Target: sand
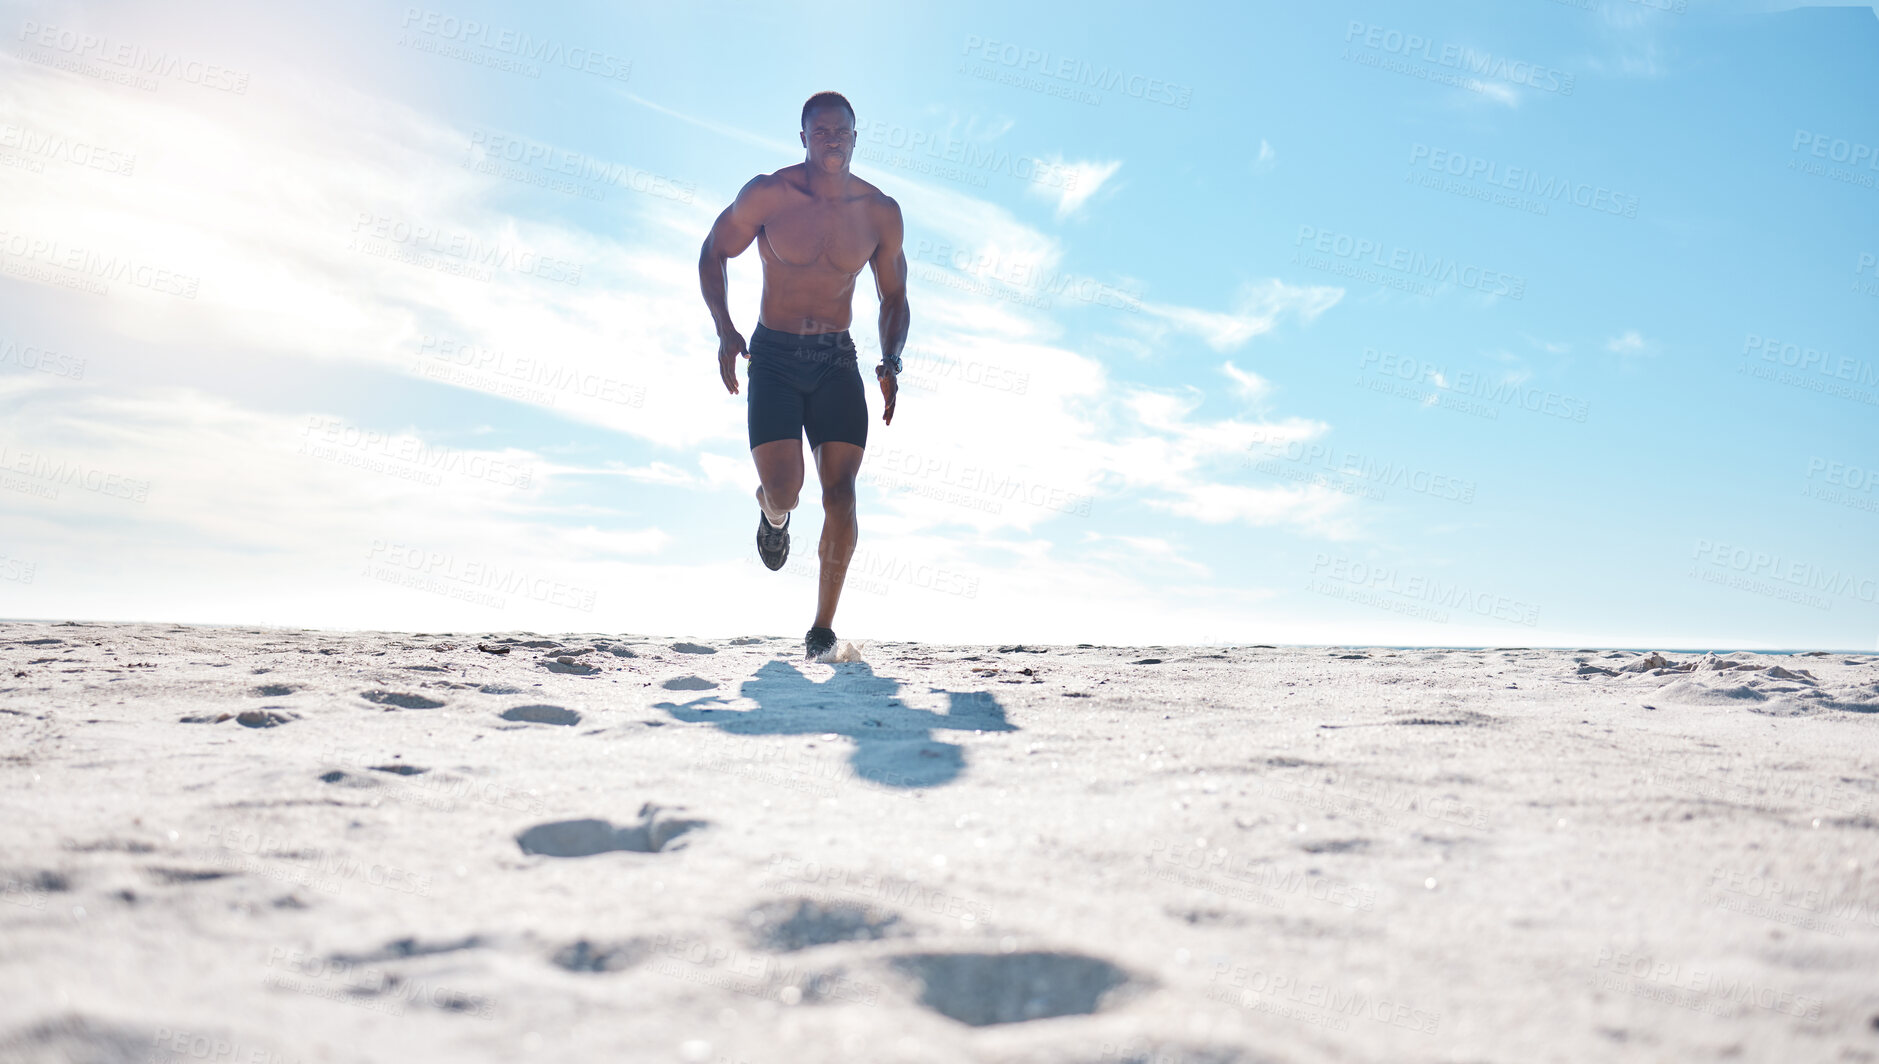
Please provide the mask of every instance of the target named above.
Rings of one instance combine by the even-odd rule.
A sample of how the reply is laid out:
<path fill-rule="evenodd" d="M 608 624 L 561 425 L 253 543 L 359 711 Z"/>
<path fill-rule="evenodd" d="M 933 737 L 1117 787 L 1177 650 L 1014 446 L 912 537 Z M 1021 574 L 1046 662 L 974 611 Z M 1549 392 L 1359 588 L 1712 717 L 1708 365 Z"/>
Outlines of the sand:
<path fill-rule="evenodd" d="M 1486 1061 L 1879 1060 L 1879 666 L 1872 655 L 1260 647 L 939 646 L 869 641 L 863 663 L 803 664 L 798 638 L 354 633 L 108 624 L 0 624 L 0 1061 Z"/>

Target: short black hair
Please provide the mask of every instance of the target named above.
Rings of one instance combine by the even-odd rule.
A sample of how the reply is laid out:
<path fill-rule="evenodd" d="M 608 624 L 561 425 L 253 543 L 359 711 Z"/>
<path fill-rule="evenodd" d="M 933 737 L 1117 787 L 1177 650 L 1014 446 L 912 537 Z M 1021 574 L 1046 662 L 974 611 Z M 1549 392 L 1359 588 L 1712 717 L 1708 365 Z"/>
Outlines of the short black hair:
<path fill-rule="evenodd" d="M 832 91 L 823 91 L 810 96 L 803 106 L 800 126 L 806 130 L 808 116 L 813 111 L 824 106 L 839 105 L 846 111 L 852 124 L 855 120 L 855 112 L 851 104 L 842 94 Z"/>

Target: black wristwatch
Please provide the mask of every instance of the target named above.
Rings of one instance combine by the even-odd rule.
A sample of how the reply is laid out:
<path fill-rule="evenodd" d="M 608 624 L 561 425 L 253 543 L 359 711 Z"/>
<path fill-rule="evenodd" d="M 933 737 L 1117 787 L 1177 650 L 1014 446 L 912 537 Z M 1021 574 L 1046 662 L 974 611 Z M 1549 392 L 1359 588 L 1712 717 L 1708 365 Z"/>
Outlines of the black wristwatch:
<path fill-rule="evenodd" d="M 891 374 L 898 376 L 902 371 L 903 367 L 902 358 L 898 353 L 892 356 L 884 356 L 883 361 Z"/>

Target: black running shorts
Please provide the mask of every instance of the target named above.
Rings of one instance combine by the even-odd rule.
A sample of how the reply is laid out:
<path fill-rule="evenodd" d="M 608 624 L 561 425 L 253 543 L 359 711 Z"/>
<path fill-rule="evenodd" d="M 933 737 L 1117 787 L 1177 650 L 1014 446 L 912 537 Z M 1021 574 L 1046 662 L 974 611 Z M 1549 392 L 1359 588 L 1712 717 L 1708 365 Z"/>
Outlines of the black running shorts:
<path fill-rule="evenodd" d="M 778 440 L 797 440 L 806 432 L 811 448 L 826 442 L 844 442 L 865 448 L 868 426 L 868 412 L 856 348 L 847 330 L 818 334 L 787 334 L 757 323 L 749 339 L 748 398 L 747 418 L 750 447 Z"/>

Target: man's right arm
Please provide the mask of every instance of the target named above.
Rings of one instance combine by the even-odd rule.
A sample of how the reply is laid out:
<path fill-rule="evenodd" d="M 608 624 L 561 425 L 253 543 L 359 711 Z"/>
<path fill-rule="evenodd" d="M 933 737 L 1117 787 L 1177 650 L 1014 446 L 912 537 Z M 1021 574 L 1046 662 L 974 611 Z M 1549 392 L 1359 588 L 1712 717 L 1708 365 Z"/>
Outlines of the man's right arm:
<path fill-rule="evenodd" d="M 719 356 L 721 374 L 728 390 L 733 394 L 738 392 L 735 368 L 735 356 L 747 353 L 742 335 L 736 329 L 728 309 L 728 260 L 745 251 L 755 238 L 764 215 L 761 201 L 767 181 L 765 175 L 759 175 L 745 185 L 732 204 L 720 214 L 702 245 L 699 263 L 701 289 L 720 341 Z"/>

